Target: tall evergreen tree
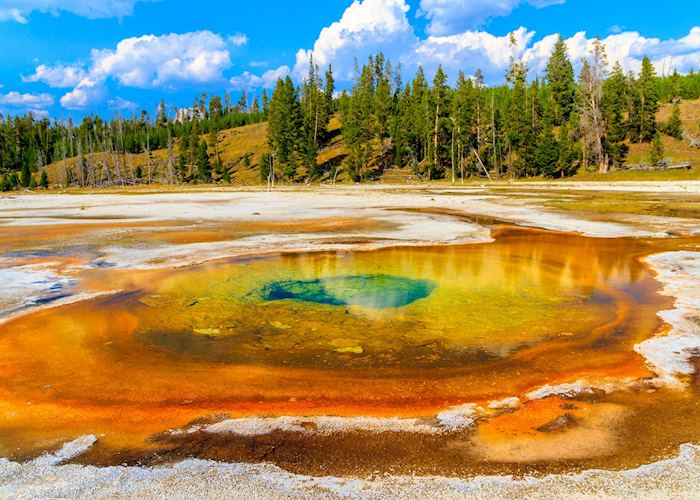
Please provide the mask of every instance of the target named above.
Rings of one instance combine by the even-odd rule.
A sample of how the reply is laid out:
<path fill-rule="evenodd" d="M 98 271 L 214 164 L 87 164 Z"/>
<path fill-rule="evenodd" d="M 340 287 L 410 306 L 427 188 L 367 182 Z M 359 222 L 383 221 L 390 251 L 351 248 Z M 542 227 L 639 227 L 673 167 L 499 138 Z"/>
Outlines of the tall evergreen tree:
<path fill-rule="evenodd" d="M 625 120 L 625 113 L 628 108 L 628 82 L 621 65 L 618 61 L 614 66 L 609 78 L 603 83 L 601 107 L 602 106 L 606 129 L 606 137 L 605 148 L 611 165 L 618 168 L 624 163 L 629 147 L 624 143 L 627 133 L 627 124 Z"/>
<path fill-rule="evenodd" d="M 678 140 L 682 140 L 683 138 L 682 123 L 680 106 L 677 101 L 673 103 L 671 116 L 664 126 L 664 132 L 668 135 Z"/>
<path fill-rule="evenodd" d="M 651 141 L 650 147 L 649 154 L 650 163 L 654 166 L 658 165 L 664 158 L 664 146 L 660 135 L 657 131 Z"/>
<path fill-rule="evenodd" d="M 440 64 L 437 70 L 433 82 L 433 86 L 431 90 L 431 104 L 433 124 L 431 147 L 431 164 L 429 162 L 428 179 L 443 177 L 450 157 L 450 149 L 451 127 L 450 111 L 451 93 L 447 83 L 447 77 Z"/>
<path fill-rule="evenodd" d="M 362 68 L 350 95 L 346 101 L 342 114 L 343 124 L 343 133 L 351 153 L 346 161 L 346 165 L 352 178 L 359 182 L 369 176 L 369 166 L 372 153 L 372 140 L 376 135 L 376 122 L 373 110 L 373 106 L 375 98 L 375 70 L 374 61 L 370 57 L 370 62 Z"/>
<path fill-rule="evenodd" d="M 283 174 L 289 179 L 296 177 L 298 161 L 303 157 L 303 152 L 308 145 L 306 141 L 308 134 L 304 134 L 304 119 L 297 91 L 290 77 L 283 80 L 279 79 L 271 100 L 268 121 L 268 143 L 271 151 L 274 168 L 280 167 Z"/>
<path fill-rule="evenodd" d="M 644 142 L 651 141 L 655 135 L 657 127 L 656 120 L 656 113 L 658 110 L 658 97 L 655 84 L 656 76 L 654 68 L 649 58 L 645 57 L 642 62 L 641 70 L 637 84 L 638 89 L 639 123 L 639 139 Z"/>
<path fill-rule="evenodd" d="M 568 50 L 564 39 L 559 35 L 547 65 L 546 70 L 546 79 L 551 90 L 554 103 L 554 124 L 559 125 L 563 122 L 568 120 L 574 106 L 575 90 L 575 86 L 574 70 L 568 55 Z"/>
<path fill-rule="evenodd" d="M 474 87 L 472 80 L 465 77 L 464 73 L 460 71 L 458 76 L 452 105 L 453 107 L 453 116 L 454 130 L 456 141 L 456 163 L 460 173 L 460 178 L 463 179 L 465 175 L 465 157 L 472 155 L 472 149 L 478 146 L 476 138 L 476 132 L 478 127 L 477 112 L 477 91 Z"/>
<path fill-rule="evenodd" d="M 202 182 L 206 183 L 211 181 L 211 165 L 206 142 L 200 141 L 197 146 L 197 155 L 196 159 L 197 169 L 197 173 L 198 179 Z"/>
<path fill-rule="evenodd" d="M 324 97 L 326 109 L 326 113 L 329 118 L 335 111 L 334 106 L 335 81 L 334 78 L 331 64 L 329 64 L 325 74 Z"/>
<path fill-rule="evenodd" d="M 508 157 L 510 174 L 519 177 L 526 174 L 528 155 L 528 150 L 532 147 L 533 133 L 531 114 L 528 108 L 527 85 L 526 81 L 528 70 L 524 62 L 512 56 L 506 79 L 511 86 L 510 101 L 508 108 L 509 119 L 507 124 Z M 511 33 L 511 42 L 514 52 L 517 47 L 514 37 Z"/>

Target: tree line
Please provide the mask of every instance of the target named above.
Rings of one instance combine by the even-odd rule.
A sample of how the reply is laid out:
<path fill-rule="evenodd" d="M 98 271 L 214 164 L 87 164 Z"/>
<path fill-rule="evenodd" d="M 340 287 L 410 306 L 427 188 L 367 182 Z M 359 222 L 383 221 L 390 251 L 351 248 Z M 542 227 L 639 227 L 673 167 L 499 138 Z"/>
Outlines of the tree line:
<path fill-rule="evenodd" d="M 63 121 L 37 117 L 32 113 L 15 116 L 0 116 L 0 190 L 8 190 L 21 187 L 32 188 L 39 186 L 47 187 L 49 181 L 45 166 L 56 163 L 62 164 L 57 182 L 64 186 L 100 186 L 129 185 L 152 181 L 165 182 L 210 182 L 218 166 L 222 181 L 226 178 L 223 167 L 207 151 L 207 145 L 222 130 L 265 121 L 270 99 L 262 92 L 262 104 L 256 95 L 251 102 L 244 91 L 237 103 L 232 103 L 228 93 L 224 96 L 202 94 L 195 99 L 191 107 L 169 110 L 163 100 L 152 117 L 145 111 L 126 120 L 120 113 L 108 121 L 95 114 L 86 115 L 78 125 L 70 119 Z M 168 152 L 167 166 L 158 169 L 152 163 L 151 152 L 165 148 Z M 147 157 L 146 171 L 140 166 L 132 167 L 130 155 L 146 153 Z M 69 165 L 70 158 L 77 158 L 76 164 Z"/>
<path fill-rule="evenodd" d="M 605 172 L 624 163 L 628 152 L 627 142 L 652 142 L 658 158 L 661 133 L 682 139 L 679 100 L 700 98 L 700 74 L 691 71 L 688 75 L 657 76 L 649 58 L 644 57 L 639 74 L 625 73 L 619 63 L 609 67 L 602 42 L 594 41 L 592 53 L 583 61 L 580 72 L 576 76 L 564 40 L 559 36 L 542 78 L 528 79 L 529 71 L 524 61 L 512 56 L 504 86 L 488 87 L 480 70 L 469 77 L 460 72 L 453 86 L 440 66 L 430 82 L 420 67 L 411 82 L 403 84 L 400 65 L 394 66 L 381 54 L 370 58 L 363 67 L 356 66 L 352 87 L 324 105 L 321 97 L 334 94 L 332 78 L 323 86 L 312 60 L 308 75 L 300 87 L 296 89 L 290 79 L 279 82 L 272 98 L 268 141 L 272 158 L 261 167 L 262 177 L 270 177 L 270 170 L 294 181 L 301 166 L 307 166 L 305 177 L 311 179 L 334 175 L 340 166 L 356 181 L 377 178 L 388 168 L 409 166 L 416 174 L 428 179 L 451 177 L 452 181 L 476 175 L 506 175 L 518 178 L 535 176 L 560 177 L 571 175 L 580 169 Z M 317 130 L 337 108 L 340 112 L 343 135 L 348 152 L 341 165 L 316 165 L 315 154 L 325 134 Z M 656 116 L 660 103 L 674 103 L 668 123 L 657 123 Z M 516 54 L 515 39 L 510 39 Z"/>
<path fill-rule="evenodd" d="M 657 75 L 651 61 L 644 57 L 639 73 L 625 72 L 619 63 L 609 67 L 603 43 L 596 40 L 577 76 L 563 39 L 559 36 L 542 77 L 531 78 L 525 61 L 512 56 L 504 85 L 488 86 L 481 71 L 469 76 L 460 72 L 452 86 L 441 66 L 430 80 L 421 67 L 410 82 L 403 84 L 401 65 L 394 65 L 381 54 L 371 56 L 363 66 L 356 65 L 351 87 L 337 94 L 331 65 L 322 74 L 312 59 L 302 83 L 296 86 L 290 77 L 278 81 L 270 99 L 265 91 L 251 100 L 245 91 L 235 104 L 228 93 L 224 96 L 201 94 L 189 108 L 169 110 L 162 101 L 153 116 L 144 111 L 127 119 L 118 114 L 108 121 L 90 113 L 78 124 L 31 115 L 0 116 L 0 190 L 49 185 L 45 165 L 64 164 L 55 181 L 62 185 L 96 186 L 137 184 L 144 182 L 230 182 L 230 172 L 221 160 L 216 139 L 220 130 L 268 121 L 267 150 L 258 165 L 262 182 L 333 179 L 343 170 L 352 181 L 372 180 L 389 168 L 408 167 L 424 179 L 461 179 L 481 175 L 524 177 L 565 177 L 581 169 L 605 172 L 625 163 L 629 143 L 650 142 L 654 162 L 664 157 L 660 134 L 683 138 L 679 101 L 700 98 L 700 73 Z M 346 151 L 334 161 L 318 164 L 318 152 L 335 137 L 328 124 L 337 115 Z M 666 123 L 657 123 L 656 114 L 661 103 L 672 103 L 671 117 Z M 167 164 L 151 165 L 151 151 L 167 149 Z M 147 154 L 147 167 L 132 167 L 130 155 Z M 69 166 L 68 158 L 77 158 L 77 162 Z M 513 54 L 518 53 L 513 36 Z"/>

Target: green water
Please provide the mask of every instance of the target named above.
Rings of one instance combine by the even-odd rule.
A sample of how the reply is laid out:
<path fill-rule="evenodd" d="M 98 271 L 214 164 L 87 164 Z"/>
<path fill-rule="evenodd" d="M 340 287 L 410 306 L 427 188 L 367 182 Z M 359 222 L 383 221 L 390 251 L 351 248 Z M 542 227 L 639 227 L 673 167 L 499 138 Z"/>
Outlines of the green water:
<path fill-rule="evenodd" d="M 621 302 L 632 309 L 615 331 L 598 339 L 596 346 L 626 341 L 622 331 L 639 332 L 649 327 L 636 321 L 657 283 L 633 257 L 633 243 L 569 236 L 514 233 L 493 243 L 455 247 L 400 248 L 368 252 L 326 252 L 283 255 L 257 259 L 214 263 L 190 269 L 175 271 L 118 305 L 137 315 L 137 335 L 143 345 L 171 355 L 205 361 L 327 367 L 463 366 L 508 356 L 516 351 L 553 340 L 564 343 L 576 343 L 602 325 L 616 319 Z"/>
<path fill-rule="evenodd" d="M 358 306 L 376 309 L 387 309 L 404 307 L 418 300 L 428 297 L 437 286 L 431 280 L 419 280 L 398 276 L 379 274 L 371 275 L 343 276 L 310 280 L 290 280 L 276 281 L 266 285 L 259 291 L 263 300 L 272 301 L 290 299 L 305 302 L 338 306 Z"/>

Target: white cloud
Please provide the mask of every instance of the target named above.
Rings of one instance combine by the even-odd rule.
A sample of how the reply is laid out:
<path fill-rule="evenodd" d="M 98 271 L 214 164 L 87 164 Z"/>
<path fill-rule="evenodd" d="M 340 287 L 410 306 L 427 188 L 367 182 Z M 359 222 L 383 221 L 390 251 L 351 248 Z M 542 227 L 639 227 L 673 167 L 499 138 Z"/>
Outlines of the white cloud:
<path fill-rule="evenodd" d="M 45 93 L 38 94 L 30 93 L 20 93 L 16 91 L 12 91 L 5 94 L 0 94 L 0 106 L 4 106 L 21 109 L 40 110 L 52 106 L 54 102 L 54 98 L 52 95 Z"/>
<path fill-rule="evenodd" d="M 35 11 L 57 15 L 61 11 L 72 13 L 82 17 L 93 19 L 110 18 L 114 17 L 121 18 L 132 14 L 135 4 L 142 0 L 0 0 L 0 21 L 15 21 L 21 23 L 27 23 L 27 16 Z"/>
<path fill-rule="evenodd" d="M 530 76 L 542 75 L 557 38 L 556 34 L 547 35 L 535 42 L 535 32 L 522 27 L 513 32 L 517 42 L 516 51 L 511 47 L 508 35 L 499 36 L 477 29 L 468 29 L 447 35 L 434 34 L 422 39 L 417 36 L 408 20 L 409 8 L 405 0 L 356 0 L 345 11 L 340 19 L 322 30 L 312 49 L 298 51 L 294 73 L 300 79 L 305 75 L 310 54 L 321 68 L 332 63 L 337 81 L 351 81 L 354 58 L 364 65 L 369 54 L 376 54 L 381 51 L 395 63 L 399 61 L 410 78 L 419 64 L 423 66 L 430 77 L 440 63 L 454 80 L 459 69 L 471 75 L 480 68 L 490 84 L 502 83 L 512 55 L 523 58 L 531 70 Z M 675 69 L 684 74 L 692 68 L 700 70 L 700 27 L 694 27 L 687 36 L 676 39 L 647 38 L 636 32 L 622 32 L 609 35 L 603 39 L 611 66 L 618 60 L 626 71 L 639 71 L 642 59 L 646 54 L 650 57 L 658 72 L 667 74 Z M 564 2 L 557 0 L 495 0 L 491 1 L 461 0 L 421 0 L 423 15 L 429 15 L 432 23 L 454 18 L 457 26 L 466 13 L 477 19 L 507 14 L 520 4 L 527 3 L 537 8 Z M 570 56 L 576 69 L 580 68 L 582 58 L 589 56 L 594 39 L 581 31 L 566 40 Z M 242 86 L 242 80 L 234 80 Z M 250 78 L 250 73 L 241 76 Z"/>
<path fill-rule="evenodd" d="M 230 54 L 226 48 L 226 41 L 219 35 L 206 30 L 181 34 L 149 35 L 124 39 L 114 49 L 92 50 L 92 67 L 89 73 L 97 78 L 112 77 L 125 86 L 143 88 L 169 87 L 184 83 L 206 83 L 224 79 L 221 72 L 231 66 Z"/>
<path fill-rule="evenodd" d="M 432 36 L 420 43 L 411 59 L 422 65 L 430 72 L 435 71 L 439 63 L 454 78 L 460 69 L 471 75 L 478 69 L 482 69 L 487 81 L 501 81 L 510 62 L 511 55 L 518 58 L 527 53 L 526 48 L 536 33 L 521 27 L 513 33 L 517 43 L 517 50 L 511 47 L 509 35 L 498 36 L 482 31 L 467 31 L 460 34 L 442 37 Z"/>
<path fill-rule="evenodd" d="M 42 64 L 36 67 L 34 74 L 26 77 L 22 76 L 22 82 L 43 82 L 53 88 L 66 88 L 76 86 L 86 75 L 84 69 L 76 65 L 63 65 L 59 63 L 55 66 L 51 67 Z"/>
<path fill-rule="evenodd" d="M 542 8 L 557 4 L 562 4 L 566 0 L 421 0 L 419 15 L 423 15 L 429 19 L 427 30 L 430 35 L 441 36 L 459 33 L 467 29 L 473 29 L 486 23 L 490 18 L 508 15 L 521 4 L 528 4 L 538 8 Z"/>
<path fill-rule="evenodd" d="M 301 76 L 305 73 L 311 54 L 320 68 L 332 63 L 337 76 L 341 79 L 351 79 L 353 66 L 353 58 L 358 58 L 362 64 L 370 54 L 381 52 L 395 61 L 409 48 L 413 47 L 417 41 L 413 29 L 406 16 L 409 7 L 404 0 L 355 0 L 344 12 L 340 20 L 322 29 L 313 49 L 297 51 L 294 73 Z"/>
<path fill-rule="evenodd" d="M 75 86 L 61 98 L 61 104 L 68 109 L 82 109 L 104 101 L 107 95 L 106 83 L 110 78 L 124 86 L 148 89 L 156 88 L 170 90 L 189 85 L 199 85 L 226 81 L 222 73 L 232 65 L 227 45 L 231 41 L 209 31 L 199 31 L 182 34 L 150 35 L 128 38 L 119 42 L 114 49 L 92 49 L 89 68 L 85 71 L 78 65 L 58 65 L 51 67 L 44 65 L 37 67 L 35 74 L 25 78 L 25 81 L 42 81 L 56 87 Z"/>
<path fill-rule="evenodd" d="M 260 68 L 261 67 L 265 67 L 269 65 L 268 61 L 261 60 L 259 61 L 250 61 L 249 64 L 250 67 Z"/>
<path fill-rule="evenodd" d="M 242 33 L 236 33 L 228 38 L 228 40 L 232 45 L 237 46 L 242 46 L 247 44 L 249 40 L 247 36 L 248 35 L 246 35 Z"/>
<path fill-rule="evenodd" d="M 460 69 L 471 75 L 480 68 L 490 83 L 502 83 L 512 55 L 522 57 L 530 70 L 530 77 L 543 75 L 549 58 L 558 38 L 557 34 L 548 35 L 533 44 L 535 33 L 522 27 L 514 32 L 518 47 L 515 54 L 511 48 L 508 35 L 500 37 L 481 31 L 468 31 L 455 35 L 441 37 L 431 36 L 419 44 L 413 57 L 417 64 L 422 64 L 432 72 L 440 63 L 453 78 Z M 646 38 L 636 32 L 626 32 L 610 35 L 603 39 L 610 68 L 616 61 L 621 64 L 624 70 L 638 72 L 643 58 L 648 55 L 659 74 L 670 74 L 674 69 L 686 74 L 691 68 L 700 69 L 700 27 L 694 27 L 687 36 L 677 39 L 661 40 L 657 38 Z M 583 59 L 589 57 L 593 47 L 594 37 L 588 37 L 585 32 L 580 32 L 565 40 L 571 60 L 576 70 L 580 68 Z"/>
<path fill-rule="evenodd" d="M 624 70 L 638 72 L 641 67 L 642 60 L 646 55 L 650 58 L 658 74 L 669 74 L 675 70 L 685 74 L 691 69 L 700 70 L 700 27 L 693 27 L 687 35 L 681 38 L 663 40 L 656 38 L 647 38 L 636 32 L 624 32 L 610 35 L 602 39 L 605 46 L 607 57 L 610 67 L 617 62 L 621 64 Z M 525 60 L 535 73 L 543 72 L 556 40 L 556 35 L 550 35 L 535 44 L 525 52 Z M 582 58 L 588 57 L 592 49 L 594 38 L 589 36 L 584 32 L 579 32 L 566 40 L 568 51 L 576 69 L 580 68 Z"/>
<path fill-rule="evenodd" d="M 139 104 L 122 98 L 118 96 L 116 98 L 108 100 L 108 105 L 112 110 L 121 111 L 127 110 L 133 113 L 139 108 Z"/>
<path fill-rule="evenodd" d="M 72 110 L 80 110 L 85 109 L 93 105 L 103 102 L 107 94 L 107 90 L 103 81 L 95 80 L 89 77 L 85 77 L 73 90 L 61 97 L 60 102 L 64 108 Z"/>
<path fill-rule="evenodd" d="M 290 74 L 290 68 L 285 65 L 275 69 L 271 69 L 265 72 L 260 76 L 252 74 L 247 71 L 230 79 L 229 83 L 232 90 L 245 90 L 257 88 L 274 88 L 279 78 L 284 78 Z"/>

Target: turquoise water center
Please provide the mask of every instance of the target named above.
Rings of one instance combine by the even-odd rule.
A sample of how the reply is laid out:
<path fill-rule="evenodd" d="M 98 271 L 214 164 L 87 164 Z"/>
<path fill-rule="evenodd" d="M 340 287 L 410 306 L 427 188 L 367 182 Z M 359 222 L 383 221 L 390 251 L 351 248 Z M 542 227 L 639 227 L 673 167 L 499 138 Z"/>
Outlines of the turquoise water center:
<path fill-rule="evenodd" d="M 340 276 L 308 280 L 285 280 L 272 282 L 264 286 L 260 291 L 260 295 L 264 300 L 271 301 L 290 299 L 305 302 L 338 306 L 358 306 L 379 309 L 387 309 L 404 307 L 418 300 L 428 297 L 436 287 L 435 283 L 429 280 L 382 274 L 364 274 L 366 275 Z"/>

